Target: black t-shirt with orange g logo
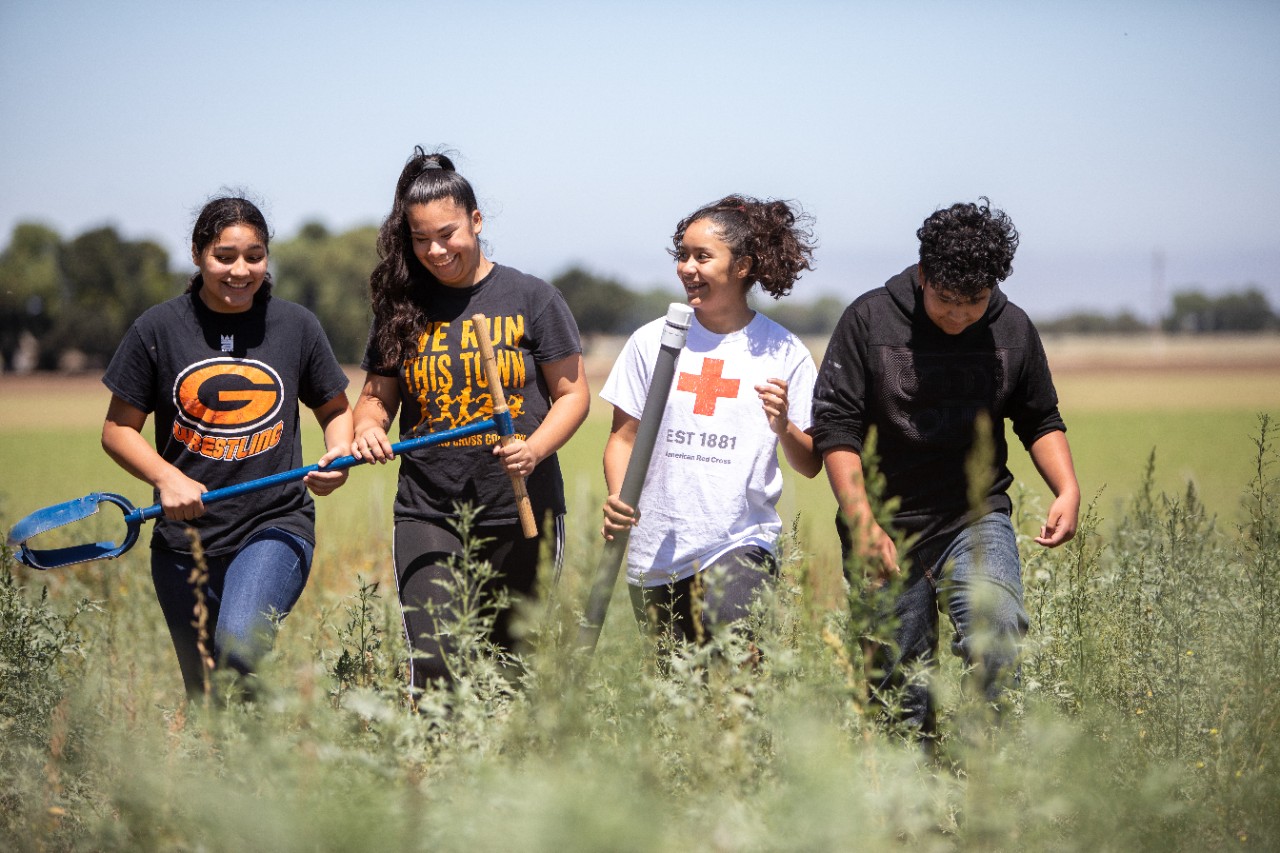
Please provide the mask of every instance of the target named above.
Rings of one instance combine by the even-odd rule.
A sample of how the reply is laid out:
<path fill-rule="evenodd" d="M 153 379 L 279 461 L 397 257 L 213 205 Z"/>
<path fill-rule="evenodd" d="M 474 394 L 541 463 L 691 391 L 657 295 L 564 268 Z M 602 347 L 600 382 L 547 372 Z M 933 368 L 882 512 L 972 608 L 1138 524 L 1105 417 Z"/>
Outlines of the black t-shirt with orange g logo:
<path fill-rule="evenodd" d="M 150 308 L 134 323 L 115 353 L 102 381 L 120 399 L 154 416 L 157 449 L 161 456 L 210 490 L 240 483 L 303 466 L 298 403 L 315 409 L 345 390 L 347 381 L 316 318 L 303 307 L 272 297 L 260 300 L 247 313 L 225 314 L 210 311 L 194 292 Z M 199 531 L 205 552 L 216 555 L 237 550 L 248 536 L 266 527 L 279 527 L 314 541 L 314 506 L 302 482 L 294 482 L 210 504 L 205 515 L 190 524 Z M 152 543 L 183 552 L 191 548 L 184 529 L 189 525 L 158 519 Z"/>

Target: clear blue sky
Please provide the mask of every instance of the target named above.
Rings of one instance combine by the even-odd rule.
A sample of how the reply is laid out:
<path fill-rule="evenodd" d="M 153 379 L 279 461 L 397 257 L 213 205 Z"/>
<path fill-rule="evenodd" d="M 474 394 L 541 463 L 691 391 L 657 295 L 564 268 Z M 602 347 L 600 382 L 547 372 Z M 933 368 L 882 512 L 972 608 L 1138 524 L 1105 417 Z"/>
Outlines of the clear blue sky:
<path fill-rule="evenodd" d="M 43 221 L 68 237 L 107 222 L 131 238 L 156 238 L 183 262 L 194 208 L 222 186 L 245 187 L 263 199 L 278 239 L 313 218 L 336 230 L 379 221 L 388 209 L 396 175 L 415 143 L 450 147 L 481 197 L 493 258 L 547 278 L 576 262 L 637 287 L 676 286 L 666 249 L 674 222 L 700 204 L 731 192 L 798 200 L 816 219 L 818 268 L 799 283 L 795 294 L 856 296 L 915 260 L 915 227 L 937 207 L 983 195 L 1010 213 L 1024 237 L 1007 292 L 1036 317 L 1082 308 L 1152 315 L 1158 298 L 1190 284 L 1213 293 L 1255 284 L 1280 308 L 1280 8 L 1274 0 L 1059 2 L 524 3 L 490 2 L 98 2 L 4 0 L 0 10 L 0 241 L 22 220 Z"/>

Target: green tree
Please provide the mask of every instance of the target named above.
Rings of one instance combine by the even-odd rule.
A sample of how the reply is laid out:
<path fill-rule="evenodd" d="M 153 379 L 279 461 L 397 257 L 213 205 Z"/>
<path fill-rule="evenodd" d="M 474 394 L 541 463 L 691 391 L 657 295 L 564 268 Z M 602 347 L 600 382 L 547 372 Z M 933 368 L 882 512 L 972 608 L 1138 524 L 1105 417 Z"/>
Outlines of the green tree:
<path fill-rule="evenodd" d="M 62 308 L 53 326 L 42 342 L 40 367 L 54 368 L 61 354 L 75 349 L 83 352 L 90 366 L 104 366 L 132 322 L 146 309 L 181 292 L 182 278 L 170 271 L 168 253 L 154 241 L 124 241 L 113 227 L 107 226 L 86 232 L 61 247 L 60 262 L 65 284 Z"/>
<path fill-rule="evenodd" d="M 11 369 L 21 339 L 25 333 L 38 339 L 45 334 L 53 323 L 55 313 L 61 304 L 61 272 L 58 261 L 61 248 L 61 239 L 55 231 L 43 225 L 32 223 L 20 223 L 14 229 L 9 244 L 0 256 L 0 356 L 6 369 Z"/>
<path fill-rule="evenodd" d="M 1042 334 L 1130 334 L 1150 331 L 1151 327 L 1129 312 L 1125 311 L 1117 315 L 1109 315 L 1093 312 L 1077 312 L 1046 322 L 1038 322 L 1037 326 Z"/>
<path fill-rule="evenodd" d="M 368 278 L 378 261 L 376 248 L 377 228 L 372 226 L 361 227 L 334 235 L 322 223 L 310 222 L 303 225 L 296 238 L 273 243 L 271 254 L 275 292 L 283 298 L 303 305 L 315 313 L 324 328 L 338 359 L 347 364 L 360 363 L 372 318 L 368 294 Z"/>
<path fill-rule="evenodd" d="M 22 223 L 15 230 L 8 247 L 0 257 L 0 344 L 9 365 L 18 341 L 27 332 L 38 340 L 37 368 L 56 369 L 69 352 L 82 353 L 85 366 L 103 366 L 134 319 L 146 309 L 180 291 L 181 277 L 169 272 L 167 252 L 153 241 L 124 241 L 111 226 L 91 230 L 66 243 L 53 231 L 42 225 Z"/>
<path fill-rule="evenodd" d="M 1239 293 L 1229 293 L 1215 298 L 1196 291 L 1186 291 L 1175 294 L 1171 314 L 1162 321 L 1165 331 L 1195 333 L 1222 332 L 1252 332 L 1277 328 L 1280 324 L 1265 295 L 1254 286 Z"/>
<path fill-rule="evenodd" d="M 628 332 L 629 312 L 635 300 L 635 294 L 616 280 L 595 275 L 578 266 L 573 266 L 553 278 L 551 282 L 564 296 L 582 334 L 619 334 Z"/>
<path fill-rule="evenodd" d="M 1254 287 L 1240 293 L 1231 293 L 1223 295 L 1215 302 L 1215 318 L 1218 325 L 1225 330 L 1240 331 L 1260 331 L 1277 327 L 1277 318 L 1263 293 Z"/>

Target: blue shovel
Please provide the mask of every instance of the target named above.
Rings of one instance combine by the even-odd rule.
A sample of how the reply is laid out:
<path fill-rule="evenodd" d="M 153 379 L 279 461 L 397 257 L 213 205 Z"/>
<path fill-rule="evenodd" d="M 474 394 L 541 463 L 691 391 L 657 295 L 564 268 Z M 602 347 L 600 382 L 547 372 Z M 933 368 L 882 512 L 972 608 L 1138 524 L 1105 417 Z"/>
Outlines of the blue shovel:
<path fill-rule="evenodd" d="M 35 569 L 46 570 L 99 559 L 114 559 L 129 550 L 137 541 L 142 523 L 162 516 L 163 510 L 159 503 L 139 509 L 119 494 L 101 492 L 38 510 L 19 521 L 10 531 L 7 543 L 22 563 Z M 513 422 L 501 388 L 498 370 L 486 334 L 480 334 L 479 342 L 494 402 L 493 417 L 462 426 L 409 439 L 393 444 L 392 452 L 400 454 L 496 429 L 503 441 L 514 434 Z M 115 505 L 122 510 L 127 530 L 121 543 L 101 542 L 54 549 L 35 550 L 26 543 L 35 536 L 94 515 L 103 503 Z M 243 483 L 205 492 L 201 502 L 207 504 L 298 480 L 321 468 L 317 463 Z M 512 476 L 522 527 L 527 538 L 536 538 L 537 532 L 523 478 Z M 370 461 L 347 455 L 331 461 L 324 471 L 344 470 Z M 489 327 L 481 314 L 472 317 L 481 331 Z"/>

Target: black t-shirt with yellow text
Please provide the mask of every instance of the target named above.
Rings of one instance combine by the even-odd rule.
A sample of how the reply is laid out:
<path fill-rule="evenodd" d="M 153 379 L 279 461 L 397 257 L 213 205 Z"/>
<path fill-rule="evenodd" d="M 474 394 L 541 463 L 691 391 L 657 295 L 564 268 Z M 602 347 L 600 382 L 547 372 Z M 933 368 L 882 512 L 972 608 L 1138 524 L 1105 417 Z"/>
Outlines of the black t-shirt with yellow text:
<path fill-rule="evenodd" d="M 405 362 L 397 373 L 400 394 L 399 439 L 466 426 L 492 416 L 493 403 L 480 355 L 477 332 L 470 318 L 478 311 L 486 316 L 506 399 L 511 413 L 516 437 L 523 440 L 541 425 L 551 405 L 549 389 L 538 367 L 582 352 L 577 325 L 561 293 L 543 280 L 497 264 L 481 282 L 469 288 L 452 288 L 433 281 L 421 282 L 421 300 L 427 312 L 426 328 L 419 333 L 416 355 Z M 494 430 L 402 454 L 394 518 L 440 521 L 456 517 L 456 502 L 483 508 L 476 522 L 482 526 L 514 524 L 518 521 L 511 484 L 493 449 L 498 437 Z M 526 482 L 535 514 L 565 512 L 563 484 L 557 457 L 553 454 L 540 464 Z M 367 350 L 362 367 L 367 371 L 376 360 Z"/>

